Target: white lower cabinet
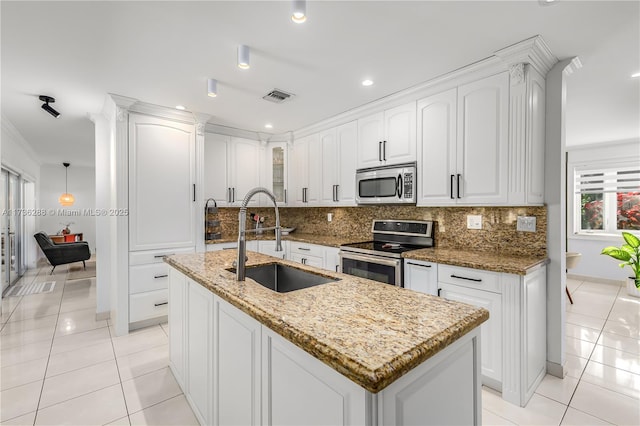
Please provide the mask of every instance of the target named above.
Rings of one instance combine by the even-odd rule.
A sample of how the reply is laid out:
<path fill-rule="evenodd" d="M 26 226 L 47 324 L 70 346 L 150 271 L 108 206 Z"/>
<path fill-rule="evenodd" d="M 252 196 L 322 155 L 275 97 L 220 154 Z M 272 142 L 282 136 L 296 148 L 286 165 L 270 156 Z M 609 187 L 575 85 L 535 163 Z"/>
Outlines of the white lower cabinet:
<path fill-rule="evenodd" d="M 170 367 L 200 423 L 209 425 L 402 425 L 481 424 L 480 373 L 478 362 L 479 329 L 473 330 L 378 393 L 369 392 L 243 312 L 175 269 L 169 268 L 169 341 Z"/>
<path fill-rule="evenodd" d="M 364 389 L 267 328 L 262 327 L 262 425 L 367 425 L 367 401 L 373 397 Z"/>
<path fill-rule="evenodd" d="M 484 308 L 490 312 L 490 319 L 481 325 L 481 339 L 482 343 L 481 352 L 483 384 L 484 384 L 501 391 L 502 367 L 502 332 L 501 295 L 496 293 L 468 288 L 450 284 L 440 283 L 440 296 L 447 299 L 457 301 Z"/>
<path fill-rule="evenodd" d="M 325 247 L 313 244 L 295 242 L 291 242 L 289 256 L 290 260 L 303 264 L 320 268 L 325 268 Z"/>
<path fill-rule="evenodd" d="M 257 250 L 259 253 L 275 257 L 282 259 L 288 259 L 287 253 L 288 241 L 281 241 L 282 251 L 276 251 L 276 244 L 275 240 L 261 240 L 258 242 L 258 246 Z"/>
<path fill-rule="evenodd" d="M 546 374 L 546 267 L 542 266 L 523 276 L 440 264 L 438 268 L 438 292 L 441 297 L 466 303 L 487 309 L 490 314 L 490 319 L 481 325 L 481 341 L 482 383 L 501 392 L 503 399 L 520 406 L 525 406 Z"/>
<path fill-rule="evenodd" d="M 214 337 L 214 296 L 210 291 L 187 278 L 188 287 L 187 294 L 186 325 L 186 365 L 187 377 L 185 394 L 201 424 L 212 424 L 213 379 Z"/>
<path fill-rule="evenodd" d="M 438 265 L 437 263 L 406 259 L 404 262 L 404 287 L 413 290 L 421 292 L 426 294 L 437 295 L 438 289 Z"/>
<path fill-rule="evenodd" d="M 213 361 L 214 369 L 213 425 L 260 425 L 260 381 L 255 379 L 261 376 L 261 324 L 217 296 L 214 296 L 214 309 L 215 317 L 213 321 L 215 354 L 209 362 Z"/>

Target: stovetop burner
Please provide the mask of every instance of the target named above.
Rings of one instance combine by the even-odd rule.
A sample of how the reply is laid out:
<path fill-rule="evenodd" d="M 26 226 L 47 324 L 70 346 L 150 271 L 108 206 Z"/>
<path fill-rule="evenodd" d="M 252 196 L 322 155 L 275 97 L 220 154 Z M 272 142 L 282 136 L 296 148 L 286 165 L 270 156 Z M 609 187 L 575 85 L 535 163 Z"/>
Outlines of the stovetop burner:
<path fill-rule="evenodd" d="M 341 250 L 389 257 L 400 258 L 402 253 L 407 251 L 420 249 L 433 246 L 433 222 L 429 221 L 374 220 L 372 225 L 373 241 L 368 241 L 342 245 Z"/>
<path fill-rule="evenodd" d="M 393 257 L 400 257 L 401 254 L 407 251 L 420 249 L 426 247 L 418 245 L 405 244 L 374 241 L 368 241 L 364 242 L 346 244 L 340 247 L 343 249 L 348 249 L 351 251 L 356 251 L 369 253 L 372 252 L 378 252 Z"/>

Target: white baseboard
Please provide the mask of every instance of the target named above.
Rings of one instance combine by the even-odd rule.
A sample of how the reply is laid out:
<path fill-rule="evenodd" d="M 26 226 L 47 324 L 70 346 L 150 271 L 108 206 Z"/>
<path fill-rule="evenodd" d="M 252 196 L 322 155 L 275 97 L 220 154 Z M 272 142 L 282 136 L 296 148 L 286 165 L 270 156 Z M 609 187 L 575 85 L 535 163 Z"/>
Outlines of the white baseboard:
<path fill-rule="evenodd" d="M 563 379 L 567 371 L 565 370 L 563 365 L 553 362 L 547 361 L 546 366 L 546 370 L 547 374 Z"/>
<path fill-rule="evenodd" d="M 606 279 L 604 278 L 587 276 L 583 275 L 575 274 L 567 274 L 567 278 L 572 279 L 584 281 L 596 282 L 600 282 L 608 284 L 621 285 L 625 285 L 625 281 L 623 280 Z"/>

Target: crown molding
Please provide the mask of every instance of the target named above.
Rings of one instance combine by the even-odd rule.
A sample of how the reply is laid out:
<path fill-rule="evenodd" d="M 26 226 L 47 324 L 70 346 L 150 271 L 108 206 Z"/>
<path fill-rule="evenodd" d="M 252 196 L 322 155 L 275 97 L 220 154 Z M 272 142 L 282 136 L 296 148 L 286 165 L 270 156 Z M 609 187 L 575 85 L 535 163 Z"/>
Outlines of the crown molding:
<path fill-rule="evenodd" d="M 559 59 L 553 54 L 544 40 L 539 34 L 535 36 L 499 50 L 494 53 L 496 57 L 500 58 L 504 62 L 509 65 L 520 63 L 524 63 L 529 64 L 540 73 L 545 76 Z"/>
<path fill-rule="evenodd" d="M 31 145 L 24 137 L 15 126 L 8 118 L 4 113 L 1 113 L 0 117 L 2 132 L 6 134 L 10 139 L 12 143 L 17 144 L 22 148 L 30 159 L 35 162 L 38 166 L 42 166 L 43 162 L 41 158 L 37 154 Z M 11 167 L 10 163 L 4 165 Z"/>
<path fill-rule="evenodd" d="M 223 135 L 232 137 L 236 137 L 258 141 L 265 140 L 260 137 L 258 132 L 251 131 L 230 127 L 217 124 L 210 123 L 206 123 L 205 128 L 205 133 L 211 133 Z"/>

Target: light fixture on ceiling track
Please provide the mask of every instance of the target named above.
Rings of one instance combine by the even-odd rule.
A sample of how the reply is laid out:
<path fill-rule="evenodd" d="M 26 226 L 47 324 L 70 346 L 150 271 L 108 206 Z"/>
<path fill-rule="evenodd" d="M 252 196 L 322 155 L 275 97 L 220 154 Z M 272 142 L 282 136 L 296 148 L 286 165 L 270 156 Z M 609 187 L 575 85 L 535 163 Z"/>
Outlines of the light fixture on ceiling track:
<path fill-rule="evenodd" d="M 250 48 L 245 45 L 239 45 L 237 51 L 237 66 L 242 69 L 250 69 Z"/>
<path fill-rule="evenodd" d="M 217 95 L 217 80 L 215 79 L 211 79 L 211 77 L 208 81 L 207 85 L 208 89 L 207 88 L 207 93 L 209 97 L 216 97 Z"/>
<path fill-rule="evenodd" d="M 65 168 L 65 193 L 64 193 L 60 196 L 58 200 L 61 205 L 64 206 L 71 206 L 74 204 L 75 200 L 74 196 L 72 194 L 68 193 L 68 168 L 70 165 L 70 163 L 64 162 L 63 165 Z"/>
<path fill-rule="evenodd" d="M 48 96 L 44 95 L 40 95 L 39 98 L 41 101 L 45 102 L 41 107 L 55 118 L 58 118 L 60 115 L 60 113 L 50 106 L 49 103 L 53 103 L 55 102 L 55 98 Z"/>
<path fill-rule="evenodd" d="M 307 18 L 306 13 L 306 0 L 292 0 L 292 9 L 291 20 L 296 23 L 300 24 L 305 22 Z"/>

